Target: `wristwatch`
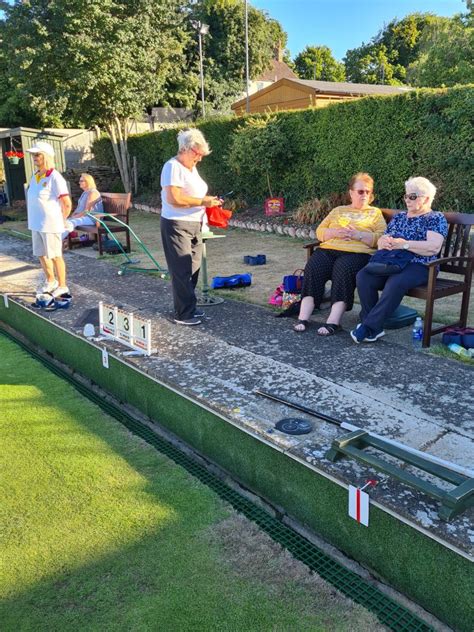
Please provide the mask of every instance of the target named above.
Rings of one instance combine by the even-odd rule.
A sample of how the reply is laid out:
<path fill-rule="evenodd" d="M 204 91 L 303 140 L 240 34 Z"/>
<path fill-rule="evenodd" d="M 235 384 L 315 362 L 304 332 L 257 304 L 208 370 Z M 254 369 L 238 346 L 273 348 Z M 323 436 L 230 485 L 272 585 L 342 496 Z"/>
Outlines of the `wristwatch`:
<path fill-rule="evenodd" d="M 403 249 L 405 250 L 408 250 L 409 248 L 409 242 L 408 241 L 403 245 Z"/>

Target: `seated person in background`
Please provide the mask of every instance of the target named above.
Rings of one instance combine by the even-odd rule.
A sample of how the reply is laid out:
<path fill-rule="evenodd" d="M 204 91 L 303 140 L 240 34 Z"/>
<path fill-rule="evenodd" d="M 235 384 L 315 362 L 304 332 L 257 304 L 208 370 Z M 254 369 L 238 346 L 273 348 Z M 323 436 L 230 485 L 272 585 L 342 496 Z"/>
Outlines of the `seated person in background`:
<path fill-rule="evenodd" d="M 99 192 L 97 191 L 95 181 L 91 175 L 82 173 L 79 180 L 79 185 L 83 192 L 79 198 L 77 206 L 75 210 L 65 223 L 65 231 L 62 235 L 63 239 L 78 226 L 95 226 L 95 221 L 85 213 L 92 212 L 103 213 L 103 203 Z"/>
<path fill-rule="evenodd" d="M 302 298 L 298 320 L 294 328 L 296 332 L 304 332 L 308 324 L 308 320 L 315 307 L 319 308 L 323 298 L 325 285 L 328 280 L 332 280 L 331 293 L 331 309 L 325 325 L 318 328 L 318 334 L 322 336 L 332 335 L 341 329 L 340 323 L 344 312 L 352 310 L 357 272 L 366 265 L 375 249 L 378 240 L 387 226 L 380 210 L 370 205 L 373 198 L 373 179 L 368 173 L 357 173 L 350 179 L 349 186 L 350 205 L 337 207 L 331 211 L 318 227 L 316 233 L 317 238 L 321 243 L 306 264 L 302 292 Z"/>
<path fill-rule="evenodd" d="M 421 177 L 413 177 L 405 182 L 406 193 L 404 197 L 408 211 L 399 213 L 391 220 L 385 233 L 378 241 L 378 249 L 395 250 L 406 250 L 413 254 L 413 258 L 399 273 L 388 275 L 374 274 L 363 268 L 357 275 L 357 287 L 362 308 L 360 316 L 361 322 L 350 334 L 355 343 L 373 342 L 384 335 L 383 324 L 398 306 L 407 291 L 418 286 L 426 284 L 428 277 L 428 268 L 425 264 L 436 259 L 448 231 L 447 221 L 441 212 L 432 211 L 431 205 L 436 193 L 436 188 L 428 179 Z M 382 290 L 380 298 L 378 292 Z"/>

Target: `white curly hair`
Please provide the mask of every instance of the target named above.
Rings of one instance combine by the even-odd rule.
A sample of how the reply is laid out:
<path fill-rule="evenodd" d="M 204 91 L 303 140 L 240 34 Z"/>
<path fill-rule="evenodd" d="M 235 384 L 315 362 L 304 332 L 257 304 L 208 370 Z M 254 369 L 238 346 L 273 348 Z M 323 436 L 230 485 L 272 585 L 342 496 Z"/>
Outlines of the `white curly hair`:
<path fill-rule="evenodd" d="M 425 177 L 413 177 L 408 179 L 405 183 L 406 194 L 415 193 L 429 197 L 429 203 L 431 204 L 436 194 L 437 190 L 436 186 Z"/>
<path fill-rule="evenodd" d="M 212 152 L 204 136 L 201 131 L 195 128 L 188 129 L 179 131 L 177 137 L 179 149 L 179 152 L 195 149 L 201 151 L 205 156 Z"/>

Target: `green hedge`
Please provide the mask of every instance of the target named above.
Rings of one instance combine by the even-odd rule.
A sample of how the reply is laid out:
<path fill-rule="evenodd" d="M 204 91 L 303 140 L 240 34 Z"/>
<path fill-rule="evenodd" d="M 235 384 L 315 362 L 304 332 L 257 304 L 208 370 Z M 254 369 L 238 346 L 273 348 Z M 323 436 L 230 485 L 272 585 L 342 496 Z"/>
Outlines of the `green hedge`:
<path fill-rule="evenodd" d="M 222 193 L 231 190 L 250 204 L 259 203 L 268 195 L 268 181 L 274 195 L 283 194 L 290 209 L 307 200 L 345 190 L 348 180 L 353 173 L 362 170 L 372 174 L 376 182 L 377 204 L 386 207 L 401 207 L 405 179 L 411 176 L 422 175 L 433 181 L 439 189 L 435 207 L 445 210 L 474 212 L 474 170 L 472 105 L 474 101 L 474 85 L 457 88 L 411 91 L 406 94 L 388 97 L 371 97 L 321 108 L 239 118 L 212 119 L 197 124 L 210 143 L 213 153 L 201 163 L 199 170 L 209 185 L 211 193 Z M 176 153 L 176 128 L 134 136 L 129 139 L 130 154 L 138 157 L 140 191 L 158 191 L 162 164 Z M 113 164 L 113 157 L 108 139 L 102 139 L 93 146 L 99 164 Z"/>

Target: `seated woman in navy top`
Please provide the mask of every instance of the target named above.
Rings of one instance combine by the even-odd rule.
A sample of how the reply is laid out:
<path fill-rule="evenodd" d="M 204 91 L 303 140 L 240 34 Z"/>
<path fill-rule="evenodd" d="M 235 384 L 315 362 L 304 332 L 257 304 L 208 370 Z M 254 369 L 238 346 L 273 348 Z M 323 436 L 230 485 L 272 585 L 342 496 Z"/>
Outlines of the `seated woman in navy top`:
<path fill-rule="evenodd" d="M 436 193 L 436 188 L 428 179 L 421 177 L 413 177 L 405 182 L 406 193 L 404 197 L 408 211 L 395 215 L 389 224 L 384 234 L 378 241 L 378 249 L 395 250 L 403 249 L 413 254 L 413 258 L 400 272 L 391 275 L 375 274 L 364 267 L 357 275 L 357 288 L 362 308 L 360 316 L 361 322 L 350 334 L 355 343 L 374 342 L 384 335 L 383 324 L 398 306 L 406 292 L 415 287 L 426 284 L 428 277 L 428 268 L 426 264 L 436 259 L 448 231 L 447 221 L 442 213 L 432 210 L 431 206 Z"/>

